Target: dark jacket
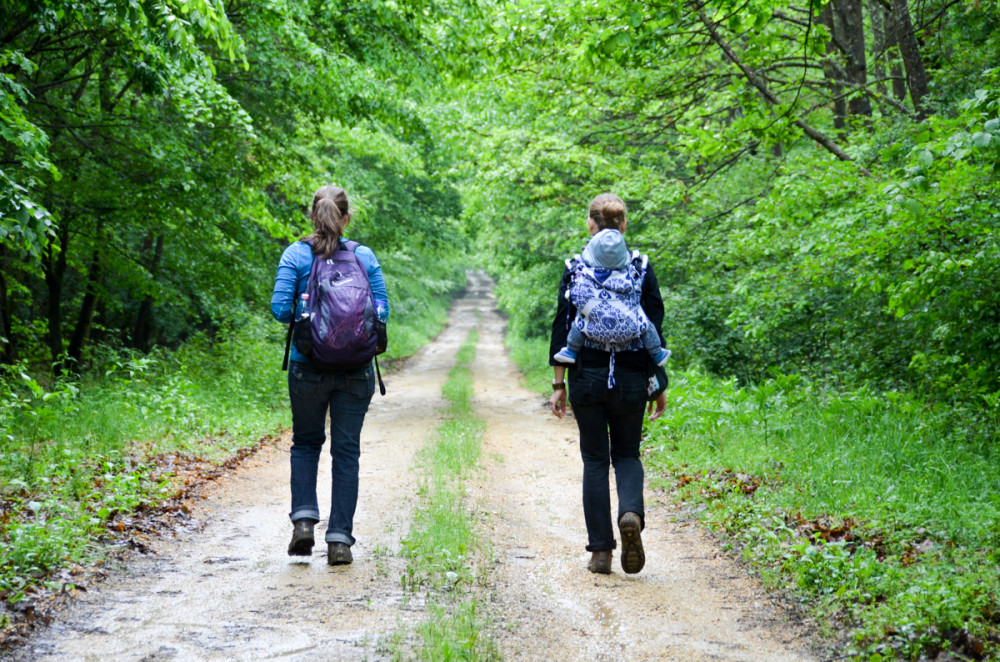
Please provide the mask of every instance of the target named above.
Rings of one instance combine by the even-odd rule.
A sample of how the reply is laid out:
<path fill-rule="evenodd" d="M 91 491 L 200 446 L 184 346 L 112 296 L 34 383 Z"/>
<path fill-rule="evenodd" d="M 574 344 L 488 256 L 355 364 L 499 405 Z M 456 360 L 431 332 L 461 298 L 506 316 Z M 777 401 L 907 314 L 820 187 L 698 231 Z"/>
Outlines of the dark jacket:
<path fill-rule="evenodd" d="M 549 366 L 566 366 L 552 358 L 566 343 L 570 324 L 576 316 L 576 309 L 565 297 L 571 278 L 569 269 L 565 269 L 560 282 L 557 309 L 552 325 L 549 356 Z M 649 263 L 647 269 L 639 302 L 650 321 L 654 325 L 663 345 L 662 324 L 664 317 L 664 307 L 653 265 Z M 648 354 L 644 348 L 640 350 L 616 352 L 616 365 L 628 367 L 645 368 Z M 579 354 L 577 364 L 608 366 L 609 358 L 608 352 L 591 348 L 584 347 Z"/>

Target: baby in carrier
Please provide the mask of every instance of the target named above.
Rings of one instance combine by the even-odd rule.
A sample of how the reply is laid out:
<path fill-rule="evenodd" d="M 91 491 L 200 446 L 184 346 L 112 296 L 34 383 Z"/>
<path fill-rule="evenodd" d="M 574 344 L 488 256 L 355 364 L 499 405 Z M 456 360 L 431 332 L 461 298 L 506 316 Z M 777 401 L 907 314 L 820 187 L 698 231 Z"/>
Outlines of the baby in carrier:
<path fill-rule="evenodd" d="M 646 256 L 640 257 L 638 251 L 630 255 L 620 231 L 605 229 L 595 234 L 584 249 L 582 258 L 566 262 L 572 273 L 573 281 L 566 291 L 566 297 L 578 311 L 570 326 L 566 345 L 552 357 L 560 363 L 574 364 L 581 348 L 585 345 L 612 352 L 634 350 L 644 347 L 657 365 L 664 365 L 672 352 L 662 348 L 655 325 L 651 324 L 640 304 L 641 292 L 646 266 Z"/>

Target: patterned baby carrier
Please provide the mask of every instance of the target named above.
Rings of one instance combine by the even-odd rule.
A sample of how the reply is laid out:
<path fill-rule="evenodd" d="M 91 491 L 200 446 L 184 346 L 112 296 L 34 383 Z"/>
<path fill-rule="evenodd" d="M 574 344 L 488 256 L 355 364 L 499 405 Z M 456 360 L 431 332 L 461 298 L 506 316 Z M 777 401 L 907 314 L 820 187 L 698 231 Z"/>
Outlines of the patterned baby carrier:
<path fill-rule="evenodd" d="M 634 351 L 642 348 L 641 336 L 645 333 L 650 322 L 641 307 L 640 299 L 649 258 L 635 250 L 625 268 L 618 270 L 588 266 L 578 254 L 565 262 L 572 281 L 566 291 L 566 298 L 572 304 L 568 309 L 568 324 L 575 324 L 585 337 L 584 346 L 606 351 L 611 355 L 609 367 L 608 388 L 614 387 L 615 353 L 619 351 Z M 574 307 L 578 313 L 574 318 Z"/>

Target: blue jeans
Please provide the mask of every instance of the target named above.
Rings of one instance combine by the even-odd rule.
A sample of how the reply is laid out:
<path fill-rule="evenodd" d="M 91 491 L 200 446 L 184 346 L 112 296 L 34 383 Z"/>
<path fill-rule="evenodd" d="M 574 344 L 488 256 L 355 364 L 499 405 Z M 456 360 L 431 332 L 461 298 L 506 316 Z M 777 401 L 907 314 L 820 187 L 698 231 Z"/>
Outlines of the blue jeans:
<path fill-rule="evenodd" d="M 644 526 L 643 473 L 639 447 L 646 402 L 647 377 L 644 370 L 623 366 L 616 367 L 616 386 L 608 390 L 608 367 L 585 366 L 570 366 L 568 379 L 569 397 L 580 433 L 580 447 L 583 464 L 583 508 L 588 537 L 587 551 L 611 550 L 617 547 L 611 515 L 609 468 L 614 466 L 619 504 L 618 517 L 627 512 L 637 513 Z"/>
<path fill-rule="evenodd" d="M 352 535 L 354 515 L 357 503 L 361 429 L 375 388 L 374 372 L 371 365 L 353 372 L 317 372 L 304 363 L 292 362 L 289 368 L 289 389 L 293 422 L 291 457 L 291 520 L 320 520 L 316 490 L 318 463 L 325 440 L 325 423 L 329 410 L 332 466 L 331 507 L 325 538 L 326 542 L 342 542 L 351 545 L 356 541 Z"/>

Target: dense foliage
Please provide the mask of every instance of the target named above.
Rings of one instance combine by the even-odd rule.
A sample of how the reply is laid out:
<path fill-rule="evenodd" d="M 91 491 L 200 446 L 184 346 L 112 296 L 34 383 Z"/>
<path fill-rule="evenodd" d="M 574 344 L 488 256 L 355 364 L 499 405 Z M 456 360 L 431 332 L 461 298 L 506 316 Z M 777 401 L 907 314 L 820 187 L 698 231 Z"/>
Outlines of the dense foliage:
<path fill-rule="evenodd" d="M 630 203 L 629 242 L 651 254 L 670 303 L 670 343 L 683 363 L 701 363 L 714 372 L 754 382 L 773 368 L 819 375 L 830 382 L 911 388 L 938 398 L 994 401 L 1000 385 L 996 356 L 1000 344 L 996 199 L 1000 133 L 996 69 L 1000 16 L 995 5 L 927 2 L 792 4 L 781 2 L 660 3 L 655 1 L 558 3 L 541 1 L 496 6 L 467 47 L 495 53 L 492 67 L 459 84 L 472 101 L 464 107 L 478 156 L 470 163 L 466 215 L 480 231 L 483 245 L 519 334 L 544 335 L 559 260 L 582 245 L 586 204 L 596 193 L 612 188 Z"/>
<path fill-rule="evenodd" d="M 440 166 L 440 155 L 412 103 L 435 73 L 435 63 L 419 28 L 428 6 L 410 2 L 402 12 L 379 3 L 170 1 L 141 3 L 128 0 L 27 2 L 8 0 L 1 4 L 0 104 L 0 351 L 5 364 L 25 360 L 78 369 L 88 362 L 93 343 L 146 350 L 158 344 L 174 344 L 198 330 L 216 331 L 222 323 L 259 315 L 265 308 L 281 242 L 298 237 L 309 225 L 302 212 L 317 186 L 333 181 L 347 188 L 358 208 L 350 236 L 372 245 L 400 281 L 426 280 L 435 291 L 454 281 L 454 270 L 440 260 L 421 270 L 410 264 L 447 243 L 461 251 L 457 196 L 446 180 L 429 175 Z"/>

